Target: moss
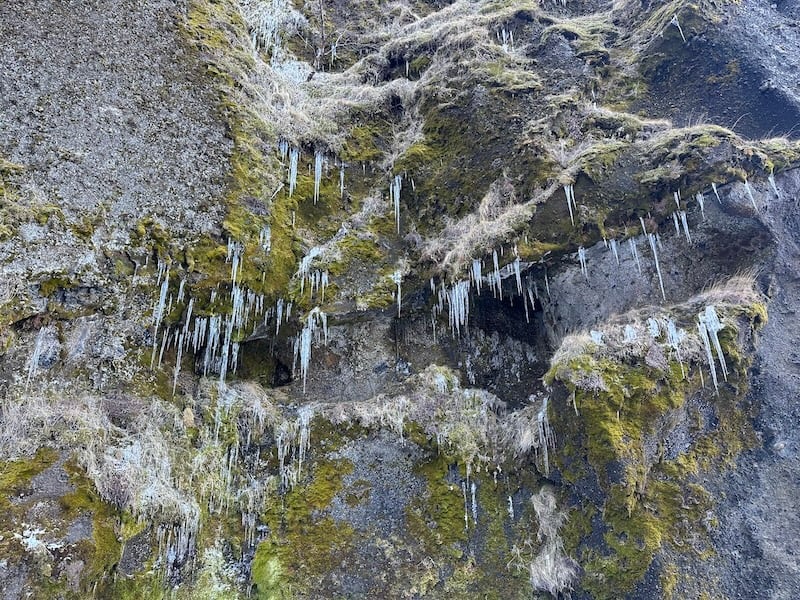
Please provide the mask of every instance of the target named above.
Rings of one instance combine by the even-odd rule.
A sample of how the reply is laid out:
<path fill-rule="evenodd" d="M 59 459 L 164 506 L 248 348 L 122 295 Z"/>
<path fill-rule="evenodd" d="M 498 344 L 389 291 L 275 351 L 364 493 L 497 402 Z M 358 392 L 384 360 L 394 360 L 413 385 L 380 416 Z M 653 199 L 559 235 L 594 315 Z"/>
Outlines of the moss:
<path fill-rule="evenodd" d="M 75 489 L 61 498 L 60 503 L 65 515 L 68 519 L 73 519 L 84 513 L 92 514 L 92 542 L 79 541 L 86 565 L 82 575 L 82 589 L 86 591 L 93 590 L 102 590 L 108 588 L 114 576 L 115 568 L 121 557 L 122 545 L 117 536 L 117 512 L 114 507 L 100 498 L 92 483 L 81 469 L 72 462 L 67 462 L 65 468 Z"/>
<path fill-rule="evenodd" d="M 696 423 L 692 446 L 672 460 L 652 456 L 645 448 L 661 436 L 660 429 L 700 386 L 698 371 L 684 375 L 682 367 L 673 361 L 666 371 L 657 371 L 637 361 L 615 361 L 587 352 L 553 367 L 546 377 L 547 382 L 567 382 L 567 395 L 574 392 L 578 415 L 574 417 L 567 411 L 561 411 L 554 426 L 571 442 L 554 459 L 566 480 L 585 485 L 593 473 L 606 496 L 602 507 L 603 547 L 581 545 L 581 539 L 595 530 L 589 505 L 575 506 L 565 531 L 566 548 L 579 547 L 585 571 L 583 586 L 595 598 L 612 598 L 634 588 L 648 570 L 657 552 L 666 547 L 703 561 L 711 552 L 706 528 L 713 505 L 711 497 L 696 479 L 703 471 L 729 464 L 752 442 L 752 429 L 744 403 L 748 362 L 740 344 L 740 336 L 736 325 L 753 327 L 763 319 L 760 305 L 725 309 L 725 327 L 719 334 L 731 374 L 714 403 L 716 424 Z"/>
<path fill-rule="evenodd" d="M 444 457 L 439 457 L 420 464 L 415 469 L 415 474 L 422 477 L 426 483 L 425 495 L 413 499 L 406 508 L 405 518 L 408 531 L 413 538 L 418 540 L 429 555 L 441 555 L 451 558 L 461 558 L 463 551 L 460 544 L 468 539 L 464 519 L 464 502 L 460 486 L 447 481 L 451 467 Z"/>
<path fill-rule="evenodd" d="M 316 463 L 303 482 L 286 493 L 282 503 L 274 502 L 262 518 L 269 529 L 269 535 L 257 548 L 252 569 L 252 580 L 257 598 L 292 598 L 295 594 L 304 594 L 325 575 L 342 563 L 351 548 L 353 530 L 348 524 L 339 522 L 324 513 L 335 496 L 343 487 L 342 478 L 353 470 L 352 464 L 344 460 L 321 460 Z"/>
<path fill-rule="evenodd" d="M 674 596 L 679 580 L 679 574 L 677 566 L 673 564 L 669 564 L 664 569 L 661 575 L 660 580 L 664 600 L 671 600 Z"/>
<path fill-rule="evenodd" d="M 57 460 L 58 456 L 55 450 L 44 447 L 38 450 L 33 458 L 0 462 L 0 510 L 7 511 L 11 505 L 10 498 L 25 491 L 34 477 L 49 467 Z"/>
<path fill-rule="evenodd" d="M 40 285 L 39 292 L 43 297 L 51 297 L 59 290 L 65 290 L 74 289 L 78 284 L 68 277 L 60 276 L 59 276 L 44 280 Z"/>
<path fill-rule="evenodd" d="M 363 125 L 358 125 L 351 130 L 349 136 L 344 145 L 340 158 L 347 163 L 368 163 L 379 160 L 383 155 L 383 151 L 379 149 L 376 141 L 381 141 L 380 131 L 374 127 Z"/>

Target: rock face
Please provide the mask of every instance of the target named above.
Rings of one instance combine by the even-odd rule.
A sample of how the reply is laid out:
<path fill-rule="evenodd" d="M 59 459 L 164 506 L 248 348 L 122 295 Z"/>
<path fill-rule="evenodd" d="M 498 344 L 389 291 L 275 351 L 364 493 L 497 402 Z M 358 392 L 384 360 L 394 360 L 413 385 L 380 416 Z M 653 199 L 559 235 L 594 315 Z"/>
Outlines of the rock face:
<path fill-rule="evenodd" d="M 797 330 L 800 171 L 797 2 L 714 4 L 431 2 L 368 3 L 231 0 L 60 2 L 41 0 L 0 4 L 0 510 L 0 583 L 7 598 L 799 598 L 795 542 L 800 536 L 795 499 L 800 491 Z"/>

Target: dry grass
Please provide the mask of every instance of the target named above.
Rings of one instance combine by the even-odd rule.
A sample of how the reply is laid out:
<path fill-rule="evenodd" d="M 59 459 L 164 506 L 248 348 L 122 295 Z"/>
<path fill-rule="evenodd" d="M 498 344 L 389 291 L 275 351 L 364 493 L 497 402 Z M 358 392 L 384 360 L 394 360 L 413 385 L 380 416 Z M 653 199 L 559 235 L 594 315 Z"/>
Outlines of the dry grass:
<path fill-rule="evenodd" d="M 566 515 L 558 509 L 555 495 L 549 487 L 542 487 L 531 499 L 539 526 L 537 535 L 538 541 L 543 544 L 540 552 L 532 561 L 529 566 L 530 579 L 533 590 L 549 592 L 555 597 L 571 589 L 578 573 L 578 565 L 565 554 L 562 541 L 559 534 L 560 530 L 566 519 Z"/>

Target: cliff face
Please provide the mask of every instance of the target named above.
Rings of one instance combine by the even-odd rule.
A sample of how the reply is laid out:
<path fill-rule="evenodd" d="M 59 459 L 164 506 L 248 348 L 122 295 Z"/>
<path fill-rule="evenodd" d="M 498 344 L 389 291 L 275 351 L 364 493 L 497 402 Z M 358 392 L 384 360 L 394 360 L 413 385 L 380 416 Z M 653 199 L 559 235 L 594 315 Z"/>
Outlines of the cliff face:
<path fill-rule="evenodd" d="M 796 598 L 800 588 L 793 543 L 800 534 L 794 499 L 799 491 L 796 324 L 799 171 L 798 4 L 633 3 L 361 2 L 216 1 L 75 3 L 8 0 L 0 6 L 0 394 L 0 581 L 8 598 L 423 598 Z"/>

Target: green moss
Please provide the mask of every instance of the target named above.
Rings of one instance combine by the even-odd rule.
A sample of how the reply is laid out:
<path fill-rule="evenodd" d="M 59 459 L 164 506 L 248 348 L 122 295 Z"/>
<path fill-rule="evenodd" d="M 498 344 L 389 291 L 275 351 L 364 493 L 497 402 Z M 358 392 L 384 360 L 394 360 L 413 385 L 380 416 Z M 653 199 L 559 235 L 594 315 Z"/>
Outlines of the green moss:
<path fill-rule="evenodd" d="M 53 296 L 56 291 L 74 289 L 78 284 L 68 277 L 58 276 L 43 281 L 40 285 L 39 291 L 41 295 L 48 298 Z"/>
<path fill-rule="evenodd" d="M 546 377 L 546 382 L 565 382 L 569 393 L 574 393 L 578 416 L 560 410 L 554 425 L 569 442 L 554 458 L 565 479 L 572 482 L 596 480 L 606 495 L 602 515 L 605 549 L 584 547 L 579 542 L 593 530 L 591 507 L 582 505 L 574 507 L 564 534 L 566 547 L 579 549 L 585 570 L 583 587 L 596 598 L 613 598 L 632 589 L 648 570 L 657 552 L 666 547 L 701 560 L 711 555 L 706 528 L 713 506 L 710 494 L 694 479 L 706 470 L 728 464 L 751 443 L 752 429 L 744 403 L 748 362 L 741 347 L 736 323 L 753 327 L 763 320 L 761 305 L 725 308 L 725 327 L 719 334 L 731 374 L 714 403 L 716 426 L 700 422 L 694 426 L 694 444 L 673 460 L 649 456 L 644 448 L 660 436 L 659 429 L 669 422 L 669 415 L 685 406 L 686 399 L 700 387 L 698 371 L 672 361 L 667 371 L 657 371 L 637 361 L 613 361 L 588 351 L 553 367 Z"/>
<path fill-rule="evenodd" d="M 463 552 L 460 544 L 467 540 L 467 532 L 464 520 L 464 503 L 460 486 L 447 481 L 450 466 L 444 457 L 440 456 L 420 464 L 415 469 L 415 473 L 426 481 L 426 491 L 424 495 L 413 499 L 406 508 L 406 526 L 411 536 L 418 540 L 429 555 L 441 555 L 452 559 L 461 557 Z"/>
<path fill-rule="evenodd" d="M 341 565 L 352 548 L 353 530 L 348 524 L 339 522 L 325 513 L 334 497 L 342 490 L 344 476 L 353 471 L 353 465 L 347 460 L 321 460 L 316 462 L 302 482 L 286 493 L 281 502 L 273 502 L 262 518 L 269 529 L 269 535 L 257 548 L 252 568 L 252 581 L 257 598 L 282 599 L 306 594 L 323 576 Z"/>
<path fill-rule="evenodd" d="M 364 125 L 360 125 L 355 127 L 350 131 L 350 135 L 344 145 L 341 155 L 341 159 L 347 163 L 367 163 L 379 160 L 384 155 L 375 142 L 381 140 L 380 130 L 370 126 Z"/>
<path fill-rule="evenodd" d="M 10 498 L 24 492 L 30 484 L 31 479 L 49 467 L 57 460 L 58 456 L 55 450 L 44 447 L 38 450 L 33 458 L 0 462 L 0 508 L 5 512 L 11 507 Z"/>
<path fill-rule="evenodd" d="M 92 514 L 92 541 L 79 541 L 86 565 L 82 574 L 82 588 L 86 591 L 108 588 L 114 576 L 115 568 L 121 557 L 122 545 L 117 536 L 117 512 L 114 507 L 100 498 L 92 483 L 81 469 L 73 463 L 67 462 L 65 468 L 75 489 L 61 498 L 60 503 L 66 518 L 73 519 L 84 513 Z"/>

